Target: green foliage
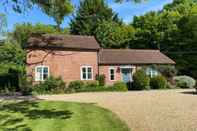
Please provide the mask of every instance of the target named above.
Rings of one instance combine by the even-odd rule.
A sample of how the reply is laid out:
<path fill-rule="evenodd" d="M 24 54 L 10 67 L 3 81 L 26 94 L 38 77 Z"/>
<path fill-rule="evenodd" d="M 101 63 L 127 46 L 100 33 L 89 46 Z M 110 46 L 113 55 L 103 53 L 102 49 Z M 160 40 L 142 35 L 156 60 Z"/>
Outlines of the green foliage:
<path fill-rule="evenodd" d="M 66 30 L 60 31 L 57 30 L 54 26 L 41 24 L 42 23 L 38 23 L 34 25 L 33 25 L 29 23 L 24 23 L 20 24 L 16 24 L 15 27 L 14 31 L 10 34 L 11 37 L 18 42 L 21 46 L 22 47 L 24 48 L 26 46 L 28 38 L 34 33 L 40 33 L 57 34 L 66 33 Z"/>
<path fill-rule="evenodd" d="M 157 76 L 150 79 L 150 87 L 153 89 L 163 89 L 167 88 L 167 81 L 165 77 L 161 76 Z"/>
<path fill-rule="evenodd" d="M 96 75 L 96 79 L 99 83 L 99 86 L 104 86 L 105 84 L 105 80 L 106 78 L 104 74 L 100 75 Z"/>
<path fill-rule="evenodd" d="M 127 85 L 123 82 L 116 82 L 114 83 L 112 89 L 113 87 L 115 91 L 128 91 Z"/>
<path fill-rule="evenodd" d="M 0 13 L 0 39 L 3 34 L 4 36 L 6 25 L 7 27 L 7 23 L 6 16 L 5 15 Z"/>
<path fill-rule="evenodd" d="M 134 75 L 133 78 L 133 84 L 131 89 L 134 90 L 138 90 L 149 89 L 150 78 L 149 80 L 149 78 L 143 70 L 137 70 Z"/>
<path fill-rule="evenodd" d="M 74 81 L 70 82 L 68 88 L 69 92 L 93 92 L 108 91 L 128 91 L 127 86 L 125 83 L 121 82 L 117 82 L 112 86 L 100 86 L 98 81 L 85 81 L 87 82 L 80 81 L 76 80 L 78 81 Z"/>
<path fill-rule="evenodd" d="M 175 67 L 171 66 L 161 66 L 157 67 L 160 73 L 164 76 L 168 78 L 173 78 L 177 73 L 177 71 Z"/>
<path fill-rule="evenodd" d="M 5 93 L 8 92 L 20 91 L 19 88 L 19 75 L 23 73 L 24 73 L 24 68 L 25 54 L 23 50 L 21 49 L 19 45 L 12 43 L 14 44 L 8 43 L 6 41 L 6 43 L 0 46 L 0 62 L 1 60 L 0 67 L 0 85 L 1 89 L 0 90 Z"/>
<path fill-rule="evenodd" d="M 176 61 L 177 67 L 179 74 L 184 74 L 189 75 L 197 79 L 197 59 L 196 55 L 197 47 L 196 43 L 197 41 L 197 3 L 192 0 L 174 0 L 173 3 L 166 5 L 162 11 L 156 12 L 150 12 L 142 16 L 135 17 L 132 24 L 136 30 L 135 39 L 130 42 L 130 48 L 148 48 L 159 49 L 171 58 Z"/>
<path fill-rule="evenodd" d="M 103 48 L 124 48 L 128 47 L 129 43 L 133 38 L 134 40 L 135 30 L 132 26 L 121 24 L 121 25 L 116 22 L 112 21 L 104 21 L 99 24 L 95 32 L 95 36 L 96 38 Z"/>
<path fill-rule="evenodd" d="M 86 84 L 82 81 L 77 80 L 75 81 L 71 81 L 68 86 L 68 88 L 70 91 L 71 92 L 76 92 L 83 88 L 85 85 Z"/>
<path fill-rule="evenodd" d="M 76 15 L 71 21 L 70 25 L 70 29 L 72 34 L 83 35 L 94 35 L 95 33 L 95 31 L 99 24 L 100 23 L 103 21 L 114 21 L 120 23 L 122 23 L 121 22 L 117 16 L 118 15 L 114 13 L 111 8 L 108 7 L 104 0 L 83 0 L 85 1 L 80 1 L 80 5 L 77 11 L 76 10 Z"/>
<path fill-rule="evenodd" d="M 22 74 L 20 74 L 19 77 L 19 90 L 22 94 L 23 95 L 31 95 L 33 87 L 32 82 L 32 80 L 28 80 L 26 75 Z"/>
<path fill-rule="evenodd" d="M 62 77 L 55 78 L 51 76 L 52 77 L 50 77 L 43 82 L 42 82 L 38 84 L 34 85 L 33 90 L 35 93 L 42 94 L 52 94 L 50 93 L 54 94 L 65 93 L 67 90 L 65 82 L 60 78 Z"/>
<path fill-rule="evenodd" d="M 25 53 L 18 44 L 14 43 L 6 43 L 0 46 L 0 58 L 1 64 L 7 64 L 20 65 L 24 65 L 25 57 Z"/>
<path fill-rule="evenodd" d="M 94 87 L 92 88 L 99 86 L 99 82 L 97 81 L 89 81 L 85 82 L 85 87 Z"/>
<path fill-rule="evenodd" d="M 196 84 L 196 80 L 191 77 L 187 76 L 176 76 L 178 77 L 174 77 L 175 81 L 176 81 L 177 87 L 184 88 L 193 88 Z"/>
<path fill-rule="evenodd" d="M 54 19 L 57 24 L 58 29 L 60 30 L 60 26 L 62 22 L 63 21 L 65 16 L 69 14 L 73 11 L 73 7 L 70 1 L 71 0 L 52 0 L 46 1 L 44 4 L 42 1 L 38 0 L 34 0 L 34 3 L 40 7 L 44 13 L 53 18 L 54 18 Z"/>

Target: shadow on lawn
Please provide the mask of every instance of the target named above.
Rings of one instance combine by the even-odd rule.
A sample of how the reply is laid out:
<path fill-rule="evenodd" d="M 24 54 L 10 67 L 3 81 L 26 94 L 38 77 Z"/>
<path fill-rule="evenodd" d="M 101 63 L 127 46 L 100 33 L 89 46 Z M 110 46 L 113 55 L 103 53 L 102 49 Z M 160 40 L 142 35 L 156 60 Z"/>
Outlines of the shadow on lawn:
<path fill-rule="evenodd" d="M 24 130 L 25 131 L 31 131 L 31 129 L 23 122 L 23 118 L 18 118 L 14 117 L 11 115 L 0 115 L 0 129 L 4 131 L 16 131 L 20 129 Z"/>
<path fill-rule="evenodd" d="M 13 130 L 22 129 L 26 131 L 31 131 L 31 129 L 25 124 L 24 119 L 25 116 L 28 119 L 34 119 L 32 120 L 41 119 L 70 119 L 73 113 L 71 111 L 67 110 L 58 110 L 54 108 L 48 109 L 41 109 L 43 108 L 39 107 L 39 103 L 35 101 L 21 101 L 19 102 L 9 102 L 1 103 L 0 107 L 0 111 L 6 112 L 9 115 L 1 115 L 0 113 L 0 130 L 2 127 L 5 131 L 15 129 Z M 21 118 L 17 118 L 13 116 L 12 117 L 12 113 L 20 113 L 24 116 L 24 117 Z M 9 128 L 10 127 L 12 128 Z"/>

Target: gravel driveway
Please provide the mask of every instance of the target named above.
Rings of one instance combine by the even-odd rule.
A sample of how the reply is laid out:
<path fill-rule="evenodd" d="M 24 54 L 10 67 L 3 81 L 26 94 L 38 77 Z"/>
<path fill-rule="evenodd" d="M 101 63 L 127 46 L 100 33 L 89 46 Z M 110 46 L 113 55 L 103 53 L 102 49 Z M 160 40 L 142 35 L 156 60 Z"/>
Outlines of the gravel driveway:
<path fill-rule="evenodd" d="M 43 96 L 39 96 L 40 99 L 55 100 L 82 102 L 95 103 L 102 107 L 107 108 L 116 113 L 121 119 L 125 121 L 132 130 L 133 131 L 197 131 L 197 95 L 191 92 L 195 91 L 190 89 L 188 90 L 168 90 L 146 91 L 133 92 L 117 93 L 119 92 L 111 93 L 83 93 L 64 95 Z"/>

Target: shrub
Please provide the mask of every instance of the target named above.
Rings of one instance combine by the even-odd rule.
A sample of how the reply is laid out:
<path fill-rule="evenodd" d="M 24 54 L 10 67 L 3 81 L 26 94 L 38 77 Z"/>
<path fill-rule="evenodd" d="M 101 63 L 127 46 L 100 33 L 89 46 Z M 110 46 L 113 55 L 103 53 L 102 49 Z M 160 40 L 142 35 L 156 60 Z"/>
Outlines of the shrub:
<path fill-rule="evenodd" d="M 173 78 L 177 73 L 177 71 L 175 67 L 171 66 L 159 66 L 158 69 L 162 75 L 168 78 Z"/>
<path fill-rule="evenodd" d="M 100 86 L 104 86 L 105 84 L 105 75 L 104 74 L 102 75 L 96 75 L 96 79 L 99 83 Z"/>
<path fill-rule="evenodd" d="M 69 83 L 68 90 L 71 92 L 75 92 L 81 90 L 85 85 L 83 81 L 77 80 L 76 81 L 72 81 Z"/>
<path fill-rule="evenodd" d="M 53 93 L 51 94 L 55 93 L 55 94 L 59 93 L 63 93 L 67 91 L 66 85 L 65 82 L 60 78 L 62 77 L 55 78 L 51 76 L 52 77 L 50 77 L 43 82 L 34 86 L 33 91 L 39 94 L 49 94 Z"/>
<path fill-rule="evenodd" d="M 175 81 L 176 81 L 176 85 L 181 88 L 193 88 L 196 84 L 195 78 L 194 80 L 192 77 L 186 76 L 176 76 L 178 77 L 174 77 Z"/>
<path fill-rule="evenodd" d="M 33 89 L 32 84 L 32 80 L 28 80 L 26 76 L 27 75 L 20 75 L 19 80 L 19 86 L 20 92 L 24 95 L 30 95 L 32 92 L 32 87 Z"/>
<path fill-rule="evenodd" d="M 87 81 L 89 82 L 85 82 L 85 86 L 83 87 L 94 87 L 92 88 L 99 86 L 99 82 L 97 81 Z"/>
<path fill-rule="evenodd" d="M 167 88 L 167 81 L 165 77 L 161 76 L 157 76 L 150 79 L 150 87 L 153 89 L 163 89 Z"/>
<path fill-rule="evenodd" d="M 149 89 L 149 84 L 150 80 L 148 76 L 147 76 L 143 70 L 140 70 L 136 71 L 136 72 L 133 77 L 133 84 L 131 89 L 134 90 L 138 90 Z"/>
<path fill-rule="evenodd" d="M 127 85 L 123 82 L 117 82 L 115 83 L 114 83 L 112 88 L 116 91 L 128 91 Z"/>

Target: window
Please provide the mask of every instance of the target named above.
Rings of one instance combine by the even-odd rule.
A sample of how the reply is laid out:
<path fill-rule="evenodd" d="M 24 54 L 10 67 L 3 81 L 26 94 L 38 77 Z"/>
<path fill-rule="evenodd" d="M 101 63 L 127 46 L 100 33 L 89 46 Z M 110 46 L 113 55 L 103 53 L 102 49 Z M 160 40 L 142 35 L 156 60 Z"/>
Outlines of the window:
<path fill-rule="evenodd" d="M 111 81 L 114 81 L 115 79 L 115 68 L 110 68 L 109 71 L 109 77 Z"/>
<path fill-rule="evenodd" d="M 146 70 L 146 74 L 152 78 L 153 77 L 157 76 L 158 75 L 158 71 L 155 69 L 151 68 L 147 68 Z"/>
<path fill-rule="evenodd" d="M 93 71 L 91 66 L 82 66 L 81 69 L 81 80 L 93 80 Z"/>
<path fill-rule="evenodd" d="M 43 81 L 49 77 L 49 67 L 47 66 L 36 66 L 35 71 L 35 81 Z"/>

